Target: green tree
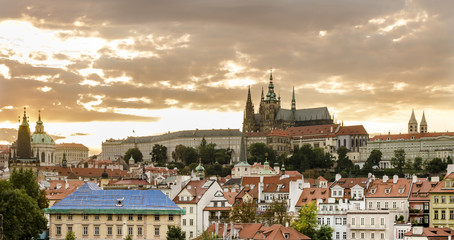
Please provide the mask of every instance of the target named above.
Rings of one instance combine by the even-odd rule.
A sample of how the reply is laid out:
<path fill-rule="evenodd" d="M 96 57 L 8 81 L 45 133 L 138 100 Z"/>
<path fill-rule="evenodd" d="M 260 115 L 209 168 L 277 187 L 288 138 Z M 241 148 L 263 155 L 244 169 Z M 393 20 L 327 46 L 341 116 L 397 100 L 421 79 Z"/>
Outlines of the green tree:
<path fill-rule="evenodd" d="M 382 157 L 382 153 L 380 150 L 376 149 L 373 149 L 370 154 L 363 167 L 363 169 L 369 169 L 367 170 L 373 169 L 374 166 L 378 166 L 380 161 L 381 161 Z"/>
<path fill-rule="evenodd" d="M 230 221 L 238 223 L 254 223 L 256 220 L 257 204 L 252 201 L 248 202 L 244 202 L 237 204 L 234 205 L 232 209 L 230 217 Z"/>
<path fill-rule="evenodd" d="M 73 231 L 69 231 L 66 235 L 65 240 L 76 240 L 75 233 Z"/>
<path fill-rule="evenodd" d="M 151 160 L 155 163 L 156 163 L 160 166 L 164 166 L 167 161 L 167 147 L 163 145 L 157 144 L 155 144 L 152 149 L 151 156 Z"/>
<path fill-rule="evenodd" d="M 38 198 L 37 199 L 37 203 L 40 209 L 48 208 L 49 206 L 49 201 L 47 197 L 46 196 L 46 191 L 44 190 L 39 190 Z"/>
<path fill-rule="evenodd" d="M 328 225 L 322 225 L 316 232 L 313 239 L 322 240 L 332 240 L 332 235 L 334 231 L 335 230 Z"/>
<path fill-rule="evenodd" d="M 280 224 L 285 226 L 288 223 L 290 223 L 290 217 L 288 211 L 288 206 L 286 201 L 284 200 L 272 200 L 274 201 L 270 204 L 270 208 L 267 208 L 267 209 L 262 215 L 261 217 L 265 223 L 266 221 L 270 227 L 272 225 L 275 224 Z"/>
<path fill-rule="evenodd" d="M 27 194 L 34 199 L 38 199 L 39 189 L 35 175 L 31 168 L 25 170 L 23 169 L 25 168 L 21 167 L 18 169 L 14 168 L 12 174 L 11 172 L 10 181 L 15 189 L 24 189 Z"/>
<path fill-rule="evenodd" d="M 403 175 L 403 171 L 402 171 L 405 164 L 405 155 L 406 155 L 404 150 L 403 149 L 399 149 L 394 151 L 394 156 L 391 160 L 392 165 L 397 169 L 399 177 Z"/>
<path fill-rule="evenodd" d="M 336 169 L 337 173 L 338 172 L 345 170 L 348 171 L 354 168 L 354 165 L 347 155 L 348 150 L 345 146 L 341 146 L 337 151 L 338 157 Z"/>
<path fill-rule="evenodd" d="M 317 209 L 315 201 L 313 201 L 310 203 L 302 206 L 299 212 L 299 215 L 292 224 L 292 227 L 296 230 L 304 234 L 312 239 L 316 239 L 314 238 L 313 238 L 316 232 L 317 224 Z"/>
<path fill-rule="evenodd" d="M 131 235 L 127 235 L 124 240 L 132 240 L 132 239 Z"/>
<path fill-rule="evenodd" d="M 127 150 L 124 157 L 124 159 L 128 164 L 128 162 L 132 154 L 133 160 L 134 158 L 134 163 L 142 162 L 143 160 L 143 155 L 141 151 L 137 148 L 131 148 Z"/>
<path fill-rule="evenodd" d="M 197 150 L 191 147 L 187 147 L 183 145 L 179 144 L 181 145 L 177 145 L 175 149 L 172 153 L 172 158 L 176 161 L 182 162 L 187 165 L 191 164 L 192 163 L 197 163 L 198 161 L 198 155 Z"/>
<path fill-rule="evenodd" d="M 167 240 L 185 240 L 186 236 L 185 232 L 181 230 L 182 229 L 178 226 L 173 226 L 169 225 L 168 227 L 167 236 Z"/>
<path fill-rule="evenodd" d="M 417 157 L 414 159 L 413 166 L 413 170 L 418 171 L 420 171 L 422 168 L 423 163 L 423 159 L 421 157 Z"/>
<path fill-rule="evenodd" d="M 47 228 L 47 221 L 42 211 L 39 207 L 36 200 L 27 194 L 26 189 L 23 188 L 15 190 L 13 184 L 5 183 L 6 180 L 0 180 L 0 212 L 3 216 L 3 232 L 5 239 L 26 239 L 37 238 L 41 232 Z"/>
<path fill-rule="evenodd" d="M 431 160 L 426 162 L 425 170 L 429 173 L 440 173 L 446 170 L 446 166 L 440 158 L 435 158 Z"/>
<path fill-rule="evenodd" d="M 212 143 L 210 143 L 208 144 L 205 139 L 206 138 L 203 138 L 198 148 L 199 153 L 199 157 L 201 158 L 203 164 L 214 164 L 216 160 L 216 149 L 215 151 L 216 144 Z"/>
<path fill-rule="evenodd" d="M 257 162 L 264 163 L 265 161 L 265 156 L 267 153 L 267 159 L 270 163 L 274 163 L 276 156 L 275 152 L 268 146 L 264 143 L 252 143 L 248 148 L 248 155 L 249 153 L 248 162 L 250 164 L 254 164 L 252 163 Z"/>

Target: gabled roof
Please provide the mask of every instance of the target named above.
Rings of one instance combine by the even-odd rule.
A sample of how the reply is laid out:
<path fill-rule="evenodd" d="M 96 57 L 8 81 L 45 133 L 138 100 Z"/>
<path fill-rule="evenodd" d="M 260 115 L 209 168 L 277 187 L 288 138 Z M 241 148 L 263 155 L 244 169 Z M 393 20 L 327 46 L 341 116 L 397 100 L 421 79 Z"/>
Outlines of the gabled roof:
<path fill-rule="evenodd" d="M 304 188 L 302 192 L 299 199 L 295 206 L 299 207 L 308 204 L 312 201 L 316 201 L 320 199 L 325 203 L 327 202 L 330 195 L 330 193 L 329 188 Z"/>
<path fill-rule="evenodd" d="M 181 214 L 182 210 L 164 194 L 159 190 L 103 190 L 94 183 L 88 182 L 77 190 L 50 208 L 44 210 L 48 213 L 106 213 L 110 214 L 119 213 L 126 213 L 165 214 Z"/>
<path fill-rule="evenodd" d="M 413 230 L 415 229 L 412 229 L 408 232 L 403 235 L 406 236 L 412 236 L 417 237 L 415 236 L 434 237 L 443 237 L 454 236 L 454 230 L 453 230 L 449 228 L 436 228 L 424 227 L 423 230 L 422 234 L 413 234 Z M 447 238 L 436 238 L 439 239 L 449 239 Z"/>
<path fill-rule="evenodd" d="M 418 178 L 415 183 L 413 183 L 410 196 L 409 197 L 409 201 L 429 201 L 430 197 L 429 192 L 439 183 L 433 183 L 429 181 L 431 180 L 424 178 Z"/>
<path fill-rule="evenodd" d="M 173 200 L 176 204 L 197 204 L 202 197 L 205 193 L 212 185 L 215 181 L 211 180 L 203 179 L 205 180 L 193 180 L 189 181 L 183 189 L 176 196 Z M 180 197 L 180 195 L 183 191 L 187 191 L 193 196 L 192 200 L 186 201 L 181 201 L 179 197 Z"/>
<path fill-rule="evenodd" d="M 339 130 L 339 131 L 335 134 L 339 136 L 342 135 L 368 135 L 367 131 L 366 130 L 363 125 L 354 125 L 352 126 L 341 126 Z"/>
<path fill-rule="evenodd" d="M 332 184 L 331 187 L 331 188 L 335 186 L 339 186 L 345 189 L 349 189 L 355 186 L 356 185 L 358 185 L 364 188 L 366 188 L 368 180 L 368 178 L 342 178 Z"/>
<path fill-rule="evenodd" d="M 310 238 L 299 232 L 290 227 L 285 227 L 281 225 L 276 224 L 270 227 L 267 227 L 259 223 L 237 223 L 233 224 L 233 229 L 239 230 L 238 236 L 231 236 L 232 232 L 231 230 L 232 224 L 218 224 L 218 235 L 225 238 L 230 238 L 234 237 L 240 239 L 251 239 L 255 240 L 262 239 L 270 239 L 283 240 L 287 239 L 292 240 L 310 240 Z M 216 231 L 216 224 L 212 223 L 207 229 L 208 232 L 215 233 Z M 228 236 L 222 236 L 225 231 Z M 284 235 L 289 236 L 285 239 Z M 228 229 L 224 229 L 225 226 Z"/>
<path fill-rule="evenodd" d="M 236 192 L 223 192 L 224 196 L 224 198 L 226 198 L 229 204 L 233 205 L 235 200 L 235 196 L 236 197 L 238 193 Z"/>
<path fill-rule="evenodd" d="M 412 179 L 407 179 L 399 178 L 396 184 L 393 183 L 393 178 L 387 180 L 387 182 L 383 182 L 383 180 L 379 179 L 372 181 L 366 194 L 366 198 L 404 198 L 408 197 L 412 184 Z"/>
<path fill-rule="evenodd" d="M 434 187 L 432 189 L 430 192 L 433 193 L 454 193 L 454 189 L 453 185 L 454 181 L 454 173 L 451 173 L 448 175 L 440 182 Z M 447 180 L 451 181 L 451 187 L 446 187 L 446 182 Z"/>

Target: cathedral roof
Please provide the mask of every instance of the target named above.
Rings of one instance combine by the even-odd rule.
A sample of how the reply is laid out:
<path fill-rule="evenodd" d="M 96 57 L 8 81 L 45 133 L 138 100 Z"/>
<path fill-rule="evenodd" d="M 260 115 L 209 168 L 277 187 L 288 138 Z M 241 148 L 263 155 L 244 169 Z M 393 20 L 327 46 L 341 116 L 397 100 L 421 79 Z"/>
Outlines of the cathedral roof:
<path fill-rule="evenodd" d="M 320 120 L 327 120 L 331 119 L 331 117 L 327 108 L 328 107 L 318 107 L 320 108 L 315 108 L 299 109 L 295 111 L 295 121 L 301 121 Z M 284 109 L 280 108 L 278 112 L 275 120 L 291 121 L 293 120 L 292 118 L 293 114 L 292 110 L 288 109 Z"/>

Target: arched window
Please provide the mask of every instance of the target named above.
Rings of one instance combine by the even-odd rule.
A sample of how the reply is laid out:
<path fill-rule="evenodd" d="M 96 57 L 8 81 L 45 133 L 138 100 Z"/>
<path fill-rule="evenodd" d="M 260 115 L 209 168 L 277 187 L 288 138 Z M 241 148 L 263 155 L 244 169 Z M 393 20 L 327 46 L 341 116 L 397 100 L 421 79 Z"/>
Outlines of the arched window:
<path fill-rule="evenodd" d="M 43 151 L 41 154 L 41 162 L 45 162 L 45 154 Z"/>

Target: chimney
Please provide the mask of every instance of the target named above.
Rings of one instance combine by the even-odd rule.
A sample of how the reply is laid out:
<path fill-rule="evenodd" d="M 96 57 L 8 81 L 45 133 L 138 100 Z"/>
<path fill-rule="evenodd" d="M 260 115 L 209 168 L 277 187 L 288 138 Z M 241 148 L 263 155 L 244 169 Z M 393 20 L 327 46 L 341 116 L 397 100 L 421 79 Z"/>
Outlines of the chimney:
<path fill-rule="evenodd" d="M 383 183 L 386 183 L 388 180 L 389 179 L 387 175 L 383 175 L 383 179 L 382 177 L 383 181 Z"/>
<path fill-rule="evenodd" d="M 394 175 L 393 178 L 393 184 L 396 184 L 397 183 L 399 178 L 398 175 Z"/>
<path fill-rule="evenodd" d="M 417 181 L 417 177 L 418 176 L 414 175 L 412 177 L 412 183 L 416 183 Z"/>
<path fill-rule="evenodd" d="M 336 174 L 335 177 L 335 181 L 337 181 L 341 179 L 342 178 L 341 174 Z"/>
<path fill-rule="evenodd" d="M 437 176 L 433 177 L 431 177 L 431 182 L 439 182 L 439 177 Z"/>
<path fill-rule="evenodd" d="M 264 177 L 265 176 L 260 176 L 260 182 L 263 183 Z"/>
<path fill-rule="evenodd" d="M 416 226 L 414 227 L 413 228 L 413 235 L 422 235 L 423 231 L 423 227 L 421 226 Z"/>
<path fill-rule="evenodd" d="M 330 130 L 331 134 L 333 131 L 333 126 L 331 125 Z"/>

